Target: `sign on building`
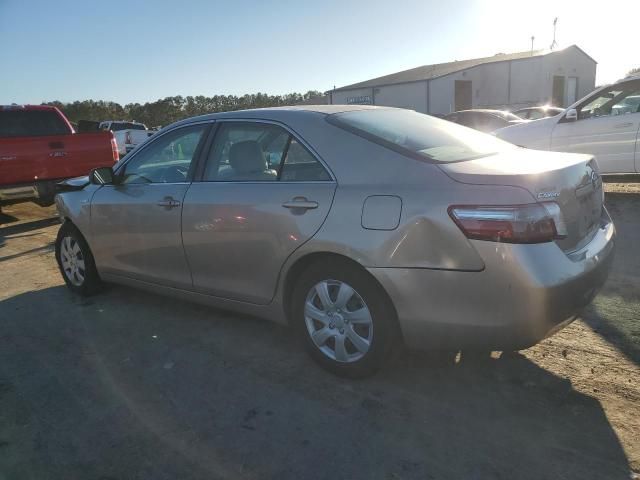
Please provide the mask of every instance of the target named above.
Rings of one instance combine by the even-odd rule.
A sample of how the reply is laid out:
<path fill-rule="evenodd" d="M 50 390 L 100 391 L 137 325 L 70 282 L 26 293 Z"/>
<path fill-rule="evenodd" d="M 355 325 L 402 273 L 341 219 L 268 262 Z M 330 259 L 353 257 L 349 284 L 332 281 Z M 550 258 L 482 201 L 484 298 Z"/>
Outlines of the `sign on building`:
<path fill-rule="evenodd" d="M 370 95 L 363 95 L 365 96 L 361 96 L 347 97 L 347 104 L 372 105 L 372 99 Z"/>

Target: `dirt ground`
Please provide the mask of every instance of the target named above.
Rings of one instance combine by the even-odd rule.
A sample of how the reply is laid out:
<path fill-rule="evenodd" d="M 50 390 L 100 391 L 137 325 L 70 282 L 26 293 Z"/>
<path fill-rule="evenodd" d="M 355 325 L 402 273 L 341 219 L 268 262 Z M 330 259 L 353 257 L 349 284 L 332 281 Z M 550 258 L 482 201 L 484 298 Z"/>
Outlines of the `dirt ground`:
<path fill-rule="evenodd" d="M 265 322 L 115 286 L 88 300 L 72 295 L 65 287 L 54 263 L 53 242 L 58 227 L 53 211 L 28 204 L 6 208 L 0 224 L 0 480 L 31 479 L 93 479 L 97 480 L 234 478 L 263 479 L 619 479 L 640 478 L 640 400 L 640 189 L 636 185 L 608 184 L 607 204 L 618 228 L 619 242 L 614 267 L 607 285 L 581 319 L 553 337 L 526 351 L 480 361 L 444 359 L 425 354 L 400 352 L 375 378 L 355 382 L 339 379 L 319 369 L 306 356 L 288 329 Z"/>

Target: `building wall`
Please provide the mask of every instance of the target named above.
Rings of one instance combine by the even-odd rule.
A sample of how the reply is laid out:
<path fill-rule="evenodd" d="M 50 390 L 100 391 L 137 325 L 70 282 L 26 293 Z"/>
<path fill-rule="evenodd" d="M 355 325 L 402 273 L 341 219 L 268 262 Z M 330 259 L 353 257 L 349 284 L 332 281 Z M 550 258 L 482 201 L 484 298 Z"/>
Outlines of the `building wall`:
<path fill-rule="evenodd" d="M 472 108 L 490 108 L 496 105 L 505 105 L 508 100 L 508 62 L 504 62 L 477 66 L 442 77 L 431 80 L 430 85 L 430 113 L 439 114 L 449 113 L 455 111 L 455 80 L 461 80 L 472 81 Z"/>
<path fill-rule="evenodd" d="M 547 103 L 543 100 L 546 94 L 546 81 L 547 73 L 544 69 L 543 57 L 532 57 L 534 58 L 523 60 L 511 61 L 511 84 L 509 100 L 504 104 L 516 108 Z M 551 90 L 549 89 L 548 95 L 551 96 Z"/>
<path fill-rule="evenodd" d="M 567 77 L 577 77 L 577 90 L 576 101 L 591 92 L 595 89 L 596 63 L 573 46 L 546 56 L 542 58 L 544 67 L 545 74 L 541 82 L 544 89 L 542 103 L 550 103 L 552 98 L 553 75 L 565 76 L 565 101 L 567 97 L 567 88 L 568 84 Z M 561 106 L 565 107 L 569 105 L 565 104 Z"/>
<path fill-rule="evenodd" d="M 594 90 L 596 67 L 596 63 L 574 46 L 566 49 L 542 56 L 480 65 L 431 80 L 418 82 L 344 91 L 332 92 L 332 104 L 353 103 L 354 99 L 370 99 L 373 104 L 414 109 L 419 112 L 435 114 L 446 114 L 455 110 L 455 80 L 470 80 L 472 84 L 472 108 L 494 108 L 517 107 L 548 104 L 552 103 L 553 75 L 565 76 L 565 104 L 567 99 L 568 77 L 577 77 L 577 89 L 576 100 Z"/>
<path fill-rule="evenodd" d="M 375 88 L 375 104 L 389 106 L 412 109 L 425 114 L 427 110 L 426 97 L 427 90 L 426 81 L 412 83 L 384 86 Z"/>
<path fill-rule="evenodd" d="M 373 88 L 362 88 L 360 89 L 356 89 L 345 91 L 338 91 L 330 93 L 331 101 L 332 104 L 347 104 L 353 101 L 360 98 L 365 97 L 373 98 Z"/>

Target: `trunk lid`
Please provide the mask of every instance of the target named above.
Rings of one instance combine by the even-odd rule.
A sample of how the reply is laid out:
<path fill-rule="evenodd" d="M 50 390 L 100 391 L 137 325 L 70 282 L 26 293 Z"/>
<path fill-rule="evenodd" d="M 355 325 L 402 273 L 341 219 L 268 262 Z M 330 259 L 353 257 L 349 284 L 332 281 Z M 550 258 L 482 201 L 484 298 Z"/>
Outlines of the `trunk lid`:
<path fill-rule="evenodd" d="M 598 168 L 593 156 L 589 155 L 548 152 L 524 149 L 515 149 L 509 151 L 473 160 L 438 165 L 449 176 L 457 182 L 480 185 L 488 185 L 519 186 L 529 191 L 533 197 L 531 202 L 556 202 L 560 207 L 567 229 L 567 237 L 555 242 L 565 251 L 575 251 L 587 243 L 599 228 L 603 205 L 603 187 Z M 496 204 L 500 204 L 500 199 L 496 198 Z"/>

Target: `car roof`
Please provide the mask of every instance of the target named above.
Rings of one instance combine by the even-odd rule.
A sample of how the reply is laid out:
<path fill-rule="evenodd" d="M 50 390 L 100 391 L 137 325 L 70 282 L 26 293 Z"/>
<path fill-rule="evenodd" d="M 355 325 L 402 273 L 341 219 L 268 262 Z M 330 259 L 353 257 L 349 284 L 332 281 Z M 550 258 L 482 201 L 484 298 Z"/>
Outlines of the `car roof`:
<path fill-rule="evenodd" d="M 13 110 L 34 111 L 38 111 L 57 110 L 56 106 L 46 105 L 21 105 L 13 104 L 11 105 L 4 105 L 0 106 L 0 110 Z"/>
<path fill-rule="evenodd" d="M 316 116 L 320 115 L 322 116 L 353 111 L 372 110 L 407 110 L 390 107 L 385 107 L 365 105 L 306 105 L 302 106 L 296 106 L 274 107 L 255 109 L 249 109 L 214 113 L 202 115 L 185 119 L 172 124 L 176 126 L 200 121 L 230 119 L 245 119 L 285 121 L 303 117 Z"/>

